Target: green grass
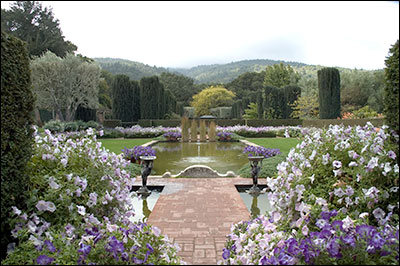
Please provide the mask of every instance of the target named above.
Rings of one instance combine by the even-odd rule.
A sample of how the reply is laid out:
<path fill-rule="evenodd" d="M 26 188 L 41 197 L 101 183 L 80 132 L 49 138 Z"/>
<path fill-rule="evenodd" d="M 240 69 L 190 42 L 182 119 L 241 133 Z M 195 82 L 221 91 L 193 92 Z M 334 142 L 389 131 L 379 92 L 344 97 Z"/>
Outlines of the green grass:
<path fill-rule="evenodd" d="M 291 148 L 294 148 L 297 144 L 301 142 L 301 140 L 296 138 L 246 138 L 246 140 L 267 148 L 272 148 L 276 149 L 277 148 L 281 150 L 281 154 L 275 156 L 270 158 L 264 159 L 262 165 L 259 175 L 260 178 L 272 177 L 277 171 L 276 168 L 278 164 L 285 160 Z M 239 175 L 242 177 L 246 177 L 251 178 L 251 169 L 249 164 L 244 165 L 239 171 Z"/>
<path fill-rule="evenodd" d="M 118 154 L 122 153 L 122 149 L 124 149 L 124 147 L 128 148 L 132 148 L 135 146 L 141 145 L 151 141 L 154 139 L 148 138 L 134 138 L 132 139 L 97 139 L 103 144 L 101 145 L 110 151 L 111 152 L 115 152 L 113 153 Z"/>

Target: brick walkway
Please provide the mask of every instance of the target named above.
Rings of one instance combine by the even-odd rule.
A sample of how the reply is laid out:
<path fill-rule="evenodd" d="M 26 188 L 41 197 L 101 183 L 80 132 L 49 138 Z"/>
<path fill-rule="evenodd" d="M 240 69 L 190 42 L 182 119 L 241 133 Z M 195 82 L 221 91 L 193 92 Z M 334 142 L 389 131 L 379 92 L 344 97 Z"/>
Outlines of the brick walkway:
<path fill-rule="evenodd" d="M 249 220 L 250 214 L 234 185 L 237 184 L 252 184 L 252 180 L 243 178 L 177 178 L 179 179 L 149 177 L 146 185 L 163 185 L 164 189 L 156 203 L 146 223 L 159 227 L 163 235 L 167 235 L 169 239 L 180 246 L 182 250 L 178 253 L 188 264 L 203 265 L 211 265 L 215 264 L 222 259 L 222 250 L 226 241 L 226 235 L 230 233 L 231 225 L 242 220 Z M 138 177 L 135 185 L 141 185 L 141 179 Z"/>

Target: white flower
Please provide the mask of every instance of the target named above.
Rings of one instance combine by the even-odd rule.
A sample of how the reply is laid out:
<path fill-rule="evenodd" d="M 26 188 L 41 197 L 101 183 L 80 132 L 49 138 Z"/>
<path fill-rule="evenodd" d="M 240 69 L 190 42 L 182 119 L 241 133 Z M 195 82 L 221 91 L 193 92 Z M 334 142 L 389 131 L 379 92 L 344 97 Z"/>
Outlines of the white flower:
<path fill-rule="evenodd" d="M 382 209 L 378 207 L 379 208 L 376 208 L 373 212 L 374 216 L 377 220 L 381 220 L 382 219 L 385 217 L 385 213 Z"/>
<path fill-rule="evenodd" d="M 354 221 L 348 216 L 344 219 L 343 220 L 343 229 L 347 230 L 348 228 L 352 228 L 354 225 Z"/>
<path fill-rule="evenodd" d="M 335 160 L 335 162 L 334 160 L 332 164 L 334 168 L 341 168 L 342 167 L 342 163 L 339 161 Z"/>
<path fill-rule="evenodd" d="M 48 211 L 53 212 L 57 209 L 56 208 L 53 202 L 47 202 L 43 200 L 41 200 L 36 204 L 36 208 L 40 211 Z"/>
<path fill-rule="evenodd" d="M 22 213 L 21 210 L 20 211 L 17 207 L 13 206 L 12 207 L 14 214 L 19 215 Z"/>
<path fill-rule="evenodd" d="M 369 214 L 368 212 L 364 212 L 360 214 L 359 217 L 363 219 L 364 218 L 370 215 Z"/>
<path fill-rule="evenodd" d="M 86 208 L 83 206 L 77 205 L 77 210 L 78 208 L 77 212 L 81 215 L 84 216 L 86 213 Z"/>
<path fill-rule="evenodd" d="M 50 183 L 49 184 L 52 189 L 58 189 L 60 186 L 54 181 L 54 177 L 50 177 Z"/>

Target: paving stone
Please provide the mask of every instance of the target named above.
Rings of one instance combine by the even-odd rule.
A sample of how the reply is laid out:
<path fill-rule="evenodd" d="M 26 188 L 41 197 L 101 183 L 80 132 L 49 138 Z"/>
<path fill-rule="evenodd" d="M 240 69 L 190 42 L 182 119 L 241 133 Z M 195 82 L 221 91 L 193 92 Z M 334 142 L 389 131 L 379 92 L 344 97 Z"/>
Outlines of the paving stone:
<path fill-rule="evenodd" d="M 181 178 L 177 179 L 167 178 L 157 178 L 149 177 L 147 185 L 163 185 L 164 189 L 156 203 L 147 221 L 147 223 L 158 227 L 163 235 L 167 235 L 172 242 L 179 244 L 181 249 L 178 253 L 187 264 L 204 265 L 214 265 L 221 260 L 222 253 L 226 240 L 226 236 L 230 231 L 232 225 L 240 221 L 250 219 L 250 214 L 234 185 L 237 184 L 252 184 L 252 180 L 243 178 Z M 136 181 L 140 186 L 141 180 L 139 176 Z M 262 184 L 262 180 L 259 180 L 259 184 Z"/>

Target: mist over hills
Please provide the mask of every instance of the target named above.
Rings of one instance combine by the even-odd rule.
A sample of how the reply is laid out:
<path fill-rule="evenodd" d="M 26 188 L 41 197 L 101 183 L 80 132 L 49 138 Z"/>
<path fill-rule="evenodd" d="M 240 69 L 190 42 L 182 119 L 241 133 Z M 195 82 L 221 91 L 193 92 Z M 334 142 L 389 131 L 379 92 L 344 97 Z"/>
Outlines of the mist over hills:
<path fill-rule="evenodd" d="M 289 62 L 280 60 L 260 59 L 244 60 L 223 64 L 200 65 L 190 68 L 168 68 L 153 66 L 137 62 L 124 59 L 112 58 L 93 58 L 102 68 L 114 74 L 124 74 L 135 80 L 139 80 L 143 77 L 157 75 L 157 76 L 164 72 L 169 72 L 186 76 L 192 78 L 197 84 L 202 83 L 211 84 L 228 83 L 236 78 L 240 75 L 246 72 L 262 72 L 267 66 L 282 63 L 287 64 L 296 69 L 305 66 L 312 66 L 303 63 L 295 62 Z"/>

